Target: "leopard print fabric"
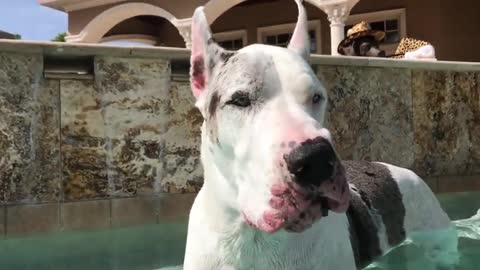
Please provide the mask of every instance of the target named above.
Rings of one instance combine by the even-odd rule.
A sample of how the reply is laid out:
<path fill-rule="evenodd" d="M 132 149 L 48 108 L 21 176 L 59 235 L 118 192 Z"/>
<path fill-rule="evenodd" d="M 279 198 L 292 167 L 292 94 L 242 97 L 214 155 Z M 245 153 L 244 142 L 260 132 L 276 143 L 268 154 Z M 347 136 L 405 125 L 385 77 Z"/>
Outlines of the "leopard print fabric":
<path fill-rule="evenodd" d="M 398 58 L 403 58 L 405 53 L 408 52 L 413 51 L 423 46 L 430 45 L 432 45 L 431 44 L 425 41 L 415 39 L 411 38 L 403 38 L 398 46 L 395 53 L 391 58 L 395 58 L 400 59 Z"/>

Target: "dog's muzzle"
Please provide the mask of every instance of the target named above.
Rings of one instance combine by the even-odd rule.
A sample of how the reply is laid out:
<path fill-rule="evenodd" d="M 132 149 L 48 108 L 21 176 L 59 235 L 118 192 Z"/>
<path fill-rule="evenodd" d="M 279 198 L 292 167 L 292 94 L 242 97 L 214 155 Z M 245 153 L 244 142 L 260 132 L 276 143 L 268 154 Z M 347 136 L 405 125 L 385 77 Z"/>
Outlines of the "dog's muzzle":
<path fill-rule="evenodd" d="M 261 218 L 254 223 L 245 216 L 246 223 L 263 231 L 271 233 L 283 228 L 288 231 L 295 232 L 301 232 L 309 228 L 318 220 L 327 215 L 329 211 L 340 213 L 345 212 L 349 206 L 350 196 L 345 170 L 337 156 L 333 147 L 329 141 L 322 137 L 306 140 L 283 156 L 283 162 L 286 166 L 286 173 L 291 175 L 284 180 L 276 183 L 271 187 L 271 197 L 269 201 L 270 209 L 264 212 Z"/>
<path fill-rule="evenodd" d="M 293 149 L 289 154 L 284 156 L 287 167 L 290 173 L 294 176 L 294 180 L 302 187 L 318 187 L 326 181 L 331 181 L 334 176 L 336 167 L 339 161 L 333 148 L 329 141 L 322 137 L 317 137 L 317 138 L 305 141 L 298 147 Z"/>
<path fill-rule="evenodd" d="M 310 227 L 323 216 L 327 216 L 329 211 L 341 213 L 346 211 L 349 205 L 350 194 L 344 168 L 339 160 L 331 143 L 326 139 L 322 137 L 306 140 L 283 157 L 291 180 L 286 182 L 278 183 L 272 187 L 270 204 L 274 211 L 264 213 L 263 222 L 260 227 L 264 230 L 272 232 L 282 227 L 288 231 L 299 232 L 303 231 Z"/>

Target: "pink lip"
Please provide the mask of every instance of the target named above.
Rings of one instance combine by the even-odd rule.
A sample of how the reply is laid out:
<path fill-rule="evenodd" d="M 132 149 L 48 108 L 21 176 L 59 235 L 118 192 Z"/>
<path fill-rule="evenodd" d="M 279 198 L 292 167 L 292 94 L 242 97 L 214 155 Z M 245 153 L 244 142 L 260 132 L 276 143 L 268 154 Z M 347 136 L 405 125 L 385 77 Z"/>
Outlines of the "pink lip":
<path fill-rule="evenodd" d="M 249 226 L 252 228 L 255 228 L 268 233 L 272 233 L 277 231 L 281 229 L 284 225 L 285 223 L 285 219 L 271 212 L 265 212 L 262 219 L 257 223 L 256 223 L 252 221 L 243 213 L 244 222 Z"/>
<path fill-rule="evenodd" d="M 277 231 L 281 229 L 285 223 L 285 219 L 277 214 L 270 212 L 266 212 L 263 214 L 263 218 L 260 222 L 258 228 L 268 233 L 272 233 Z"/>

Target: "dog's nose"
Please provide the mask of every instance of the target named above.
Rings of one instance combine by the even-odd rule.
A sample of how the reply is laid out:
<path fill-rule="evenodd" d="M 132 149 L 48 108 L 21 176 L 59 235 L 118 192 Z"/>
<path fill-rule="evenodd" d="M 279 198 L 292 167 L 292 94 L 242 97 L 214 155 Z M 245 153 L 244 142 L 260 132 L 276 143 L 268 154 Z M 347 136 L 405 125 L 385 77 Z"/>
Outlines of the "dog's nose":
<path fill-rule="evenodd" d="M 289 172 L 295 176 L 295 181 L 302 186 L 318 186 L 326 180 L 332 179 L 337 159 L 336 155 L 332 145 L 328 140 L 322 137 L 317 137 L 317 138 L 305 141 L 299 146 L 293 149 L 289 154 L 284 157 Z"/>
<path fill-rule="evenodd" d="M 381 50 L 378 55 L 380 56 L 378 57 L 386 57 L 386 55 L 385 51 Z"/>

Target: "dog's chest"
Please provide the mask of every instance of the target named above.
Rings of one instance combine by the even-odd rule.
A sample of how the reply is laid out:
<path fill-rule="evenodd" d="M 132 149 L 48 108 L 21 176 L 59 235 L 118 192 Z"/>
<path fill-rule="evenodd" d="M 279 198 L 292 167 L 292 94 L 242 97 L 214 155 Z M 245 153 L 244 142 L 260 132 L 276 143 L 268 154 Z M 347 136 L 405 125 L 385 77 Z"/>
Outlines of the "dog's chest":
<path fill-rule="evenodd" d="M 241 270 L 248 270 L 252 269 L 259 270 L 265 269 L 266 270 L 274 269 L 283 270 L 303 270 L 308 269 L 313 270 L 336 269 L 354 270 L 355 266 L 349 236 L 347 232 L 348 229 L 346 223 L 339 226 L 321 226 L 328 222 L 319 223 L 319 224 L 300 234 L 290 233 L 282 231 L 273 235 L 256 232 L 250 230 L 237 234 L 237 237 L 230 238 L 226 237 L 220 240 L 219 252 L 216 255 L 222 262 L 224 269 Z M 346 219 L 344 215 L 337 215 L 331 219 L 337 218 Z M 337 260 L 340 256 L 343 260 Z"/>
<path fill-rule="evenodd" d="M 303 246 L 289 241 L 288 236 L 278 232 L 275 237 L 269 236 L 257 231 L 245 230 L 244 232 L 238 233 L 232 237 L 224 237 L 219 243 L 219 256 L 227 268 L 236 270 L 265 269 L 277 269 L 281 270 L 285 269 L 312 269 L 310 262 L 304 258 L 314 258 L 312 248 L 307 249 Z M 289 243 L 288 248 L 286 247 L 285 243 Z"/>

